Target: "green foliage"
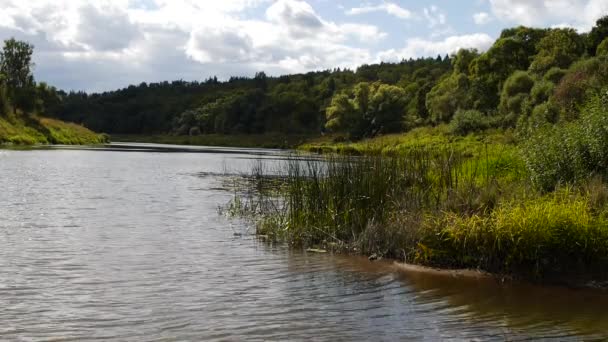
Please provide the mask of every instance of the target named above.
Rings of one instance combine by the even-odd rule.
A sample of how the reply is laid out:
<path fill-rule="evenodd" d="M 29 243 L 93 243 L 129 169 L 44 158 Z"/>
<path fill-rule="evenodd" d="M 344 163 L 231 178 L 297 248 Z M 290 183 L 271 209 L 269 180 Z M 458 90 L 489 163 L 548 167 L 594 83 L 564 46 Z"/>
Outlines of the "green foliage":
<path fill-rule="evenodd" d="M 535 84 L 534 80 L 527 72 L 521 71 L 516 71 L 505 81 L 500 99 L 500 103 L 498 108 L 501 113 L 507 117 L 508 125 L 512 125 L 516 122 L 517 118 L 523 114 L 526 115 L 528 110 L 530 93 Z M 542 88 L 537 92 L 541 92 Z"/>
<path fill-rule="evenodd" d="M 599 56 L 604 56 L 608 55 L 608 37 L 607 37 L 599 44 L 596 50 L 596 55 Z"/>
<path fill-rule="evenodd" d="M 467 76 L 462 73 L 455 73 L 441 80 L 427 95 L 426 103 L 430 116 L 431 122 L 436 123 L 449 122 L 456 111 L 461 108 L 465 108 L 468 94 L 469 82 Z"/>
<path fill-rule="evenodd" d="M 79 125 L 68 123 L 53 119 L 32 117 L 22 117 L 18 117 L 4 118 L 0 117 L 0 145 L 6 144 L 15 145 L 54 144 L 94 144 L 105 143 L 109 141 L 108 135 L 99 135 Z"/>
<path fill-rule="evenodd" d="M 579 106 L 587 99 L 589 94 L 593 94 L 597 92 L 608 84 L 608 56 L 599 56 L 593 58 L 583 59 L 573 64 L 568 70 L 566 74 L 556 88 L 553 99 L 562 109 L 564 119 L 568 120 L 572 120 L 578 117 Z"/>
<path fill-rule="evenodd" d="M 27 112 L 30 112 L 36 109 L 37 101 L 35 85 L 32 70 L 33 64 L 32 60 L 33 46 L 25 42 L 12 39 L 5 40 L 3 48 L 0 52 L 0 72 L 3 76 L 2 81 L 8 92 L 8 96 L 17 107 Z"/>
<path fill-rule="evenodd" d="M 459 135 L 464 135 L 468 134 L 472 132 L 476 132 L 484 130 L 490 127 L 490 123 L 487 116 L 479 111 L 475 110 L 458 110 L 454 116 L 450 124 L 450 129 L 452 133 Z"/>
<path fill-rule="evenodd" d="M 546 80 L 555 84 L 558 84 L 565 75 L 566 74 L 566 70 L 558 68 L 559 67 L 553 67 L 547 71 L 543 77 Z"/>
<path fill-rule="evenodd" d="M 549 100 L 552 95 L 555 88 L 555 84 L 553 82 L 545 80 L 537 80 L 534 85 L 530 91 L 530 100 L 533 105 L 537 105 L 545 102 Z"/>
<path fill-rule="evenodd" d="M 378 82 L 370 84 L 362 82 L 351 89 L 335 96 L 326 110 L 327 121 L 326 128 L 334 132 L 345 132 L 354 138 L 398 131 L 401 129 L 401 122 L 405 113 L 406 101 L 406 92 L 400 87 L 383 84 Z"/>
<path fill-rule="evenodd" d="M 21 89 L 30 87 L 34 84 L 32 72 L 33 61 L 32 63 L 33 46 L 23 41 L 18 41 L 13 38 L 4 41 L 4 45 L 2 50 L 0 53 L 0 73 L 4 75 L 4 81 L 9 89 Z"/>
<path fill-rule="evenodd" d="M 552 29 L 541 39 L 537 45 L 538 53 L 534 58 L 530 66 L 530 71 L 535 74 L 542 75 L 552 67 L 567 68 L 571 63 L 579 58 L 583 54 L 584 48 L 584 42 L 574 29 L 568 28 L 564 29 Z"/>
<path fill-rule="evenodd" d="M 577 182 L 584 180 L 595 174 L 608 177 L 608 114 L 608 105 L 605 98 L 596 95 L 587 102 L 582 111 L 580 120 L 556 126 L 550 126 L 546 125 L 536 130 L 522 145 L 522 152 L 534 184 L 545 190 L 552 190 L 559 184 Z"/>
<path fill-rule="evenodd" d="M 606 262 L 605 255 L 608 251 L 608 223 L 604 216 L 599 216 L 593 213 L 587 197 L 564 189 L 554 194 L 535 198 L 528 198 L 508 201 L 500 205 L 488 215 L 463 216 L 456 213 L 449 213 L 437 219 L 431 219 L 424 226 L 429 232 L 423 240 L 428 249 L 434 251 L 427 262 L 445 262 L 447 256 L 450 263 L 463 267 L 476 267 L 506 273 L 517 274 L 536 279 L 560 275 L 583 275 L 587 277 L 606 276 L 602 270 Z M 432 236 L 431 232 L 438 232 L 439 237 Z"/>
<path fill-rule="evenodd" d="M 591 56 L 595 54 L 599 45 L 608 37 L 608 16 L 604 16 L 596 21 L 596 24 L 591 30 L 587 36 L 587 44 L 588 52 Z"/>

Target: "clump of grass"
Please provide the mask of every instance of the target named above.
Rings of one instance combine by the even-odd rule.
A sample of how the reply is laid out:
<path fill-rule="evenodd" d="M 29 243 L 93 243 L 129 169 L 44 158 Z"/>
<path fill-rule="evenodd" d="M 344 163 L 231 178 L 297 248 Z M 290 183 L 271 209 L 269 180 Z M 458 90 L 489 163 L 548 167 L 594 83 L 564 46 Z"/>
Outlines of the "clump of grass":
<path fill-rule="evenodd" d="M 604 278 L 608 264 L 608 191 L 600 178 L 590 182 L 583 188 L 562 187 L 554 193 L 543 194 L 529 184 L 523 163 L 510 148 L 504 156 L 496 149 L 487 148 L 486 153 L 472 156 L 468 153 L 451 149 L 436 149 L 414 148 L 394 156 L 349 156 L 331 155 L 322 160 L 288 159 L 273 178 L 263 177 L 263 168 L 258 166 L 249 178 L 254 179 L 246 196 L 235 194 L 234 207 L 256 221 L 257 233 L 301 247 L 335 247 L 355 253 L 374 254 L 432 266 L 478 268 L 488 271 L 539 279 L 562 275 L 591 275 Z"/>
<path fill-rule="evenodd" d="M 522 274 L 532 277 L 541 278 L 566 274 L 594 274 L 603 273 L 608 263 L 608 221 L 604 215 L 594 215 L 588 197 L 575 192 L 569 187 L 551 194 L 525 199 L 506 201 L 486 216 L 477 214 L 468 216 L 452 212 L 428 218 L 424 224 L 425 236 L 422 240 L 427 248 L 419 250 L 419 262 L 446 265 L 461 267 L 476 267 L 495 272 Z"/>
<path fill-rule="evenodd" d="M 488 159 L 479 158 L 472 160 L 461 153 L 453 150 L 414 149 L 395 157 L 368 156 L 358 157 L 332 155 L 322 161 L 291 159 L 283 164 L 279 194 L 283 201 L 281 206 L 273 210 L 260 212 L 260 226 L 265 234 L 272 235 L 298 245 L 313 245 L 329 242 L 351 244 L 358 241 L 362 245 L 364 235 L 374 236 L 373 226 L 381 226 L 393 221 L 395 212 L 412 212 L 454 210 L 469 213 L 483 212 L 495 206 L 499 191 L 499 182 L 493 175 L 499 169 L 489 166 Z M 255 196 L 249 196 L 247 200 L 258 202 L 249 207 L 259 207 L 268 200 L 268 193 L 258 191 Z M 384 254 L 396 255 L 398 251 L 390 248 Z M 263 177 L 253 177 L 264 182 Z"/>

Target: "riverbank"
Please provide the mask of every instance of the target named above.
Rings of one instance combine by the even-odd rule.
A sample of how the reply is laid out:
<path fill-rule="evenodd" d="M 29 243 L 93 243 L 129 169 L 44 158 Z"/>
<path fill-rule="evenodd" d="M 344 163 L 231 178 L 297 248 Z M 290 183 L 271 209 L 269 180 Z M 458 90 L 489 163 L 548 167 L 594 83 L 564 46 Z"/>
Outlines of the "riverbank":
<path fill-rule="evenodd" d="M 18 116 L 14 115 L 9 117 L 0 117 L 0 145 L 25 145 L 48 144 L 82 145 L 85 144 L 99 144 L 108 142 L 110 138 L 106 135 L 95 133 L 84 127 L 73 123 L 69 123 L 54 119 L 22 115 Z"/>
<path fill-rule="evenodd" d="M 415 148 L 423 147 L 433 149 L 449 147 L 472 155 L 483 153 L 487 147 L 512 148 L 516 140 L 512 130 L 489 130 L 464 136 L 452 134 L 448 125 L 443 124 L 435 127 L 422 127 L 414 129 L 406 133 L 383 135 L 358 141 L 348 141 L 340 135 L 329 135 L 310 139 L 297 147 L 299 150 L 314 153 L 325 154 L 360 155 L 397 155 Z"/>
<path fill-rule="evenodd" d="M 533 183 L 520 147 L 509 132 L 492 131 L 461 137 L 451 136 L 440 127 L 420 129 L 407 134 L 383 137 L 356 143 L 325 143 L 325 150 L 340 154 L 328 154 L 323 161 L 302 159 L 296 156 L 279 167 L 279 176 L 265 177 L 263 164 L 256 165 L 230 206 L 230 213 L 251 219 L 257 227 L 257 233 L 275 240 L 285 241 L 295 247 L 331 249 L 347 253 L 396 259 L 411 264 L 447 269 L 477 269 L 502 276 L 555 283 L 571 284 L 570 278 L 581 284 L 608 279 L 608 188 L 601 178 L 594 177 L 572 184 L 558 184 L 551 192 L 541 189 Z"/>
<path fill-rule="evenodd" d="M 245 134 L 233 135 L 211 134 L 192 136 L 185 136 L 161 134 L 155 135 L 119 135 L 112 134 L 112 141 L 128 142 L 149 143 L 180 145 L 207 146 L 239 147 L 250 148 L 269 148 L 292 149 L 308 141 L 311 137 L 302 135 L 260 134 L 243 135 Z"/>

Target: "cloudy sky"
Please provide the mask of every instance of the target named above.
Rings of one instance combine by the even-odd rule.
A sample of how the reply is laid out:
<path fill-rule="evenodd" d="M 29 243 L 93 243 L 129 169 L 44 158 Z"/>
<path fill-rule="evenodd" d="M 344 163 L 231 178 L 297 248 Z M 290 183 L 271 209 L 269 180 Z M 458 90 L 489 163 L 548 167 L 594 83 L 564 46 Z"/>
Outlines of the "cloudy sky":
<path fill-rule="evenodd" d="M 150 0 L 0 0 L 0 39 L 15 37 L 35 44 L 35 78 L 67 90 L 103 91 L 137 83 L 179 79 L 202 80 L 215 75 L 222 80 L 232 75 L 249 76 L 260 70 L 276 75 L 339 67 L 354 68 L 360 64 L 450 53 L 462 47 L 488 48 L 503 28 L 521 24 L 532 26 L 570 26 L 582 31 L 589 30 L 597 18 L 608 13 L 608 0 L 447 0 L 425 1 L 400 0 Z"/>

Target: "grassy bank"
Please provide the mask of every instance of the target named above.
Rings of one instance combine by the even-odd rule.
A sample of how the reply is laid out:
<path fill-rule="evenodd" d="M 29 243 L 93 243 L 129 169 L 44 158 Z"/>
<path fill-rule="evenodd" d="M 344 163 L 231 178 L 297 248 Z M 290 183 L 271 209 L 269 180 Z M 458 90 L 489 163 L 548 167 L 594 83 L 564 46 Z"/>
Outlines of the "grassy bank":
<path fill-rule="evenodd" d="M 264 177 L 262 164 L 254 167 L 244 191 L 238 194 L 230 206 L 230 213 L 251 218 L 257 226 L 257 233 L 299 247 L 319 247 L 361 254 L 393 258 L 421 265 L 450 268 L 474 268 L 500 274 L 532 279 L 552 281 L 606 279 L 608 274 L 608 189 L 600 177 L 589 178 L 574 185 L 558 185 L 551 191 L 540 190 L 533 182 L 519 147 L 515 145 L 510 133 L 495 131 L 463 137 L 452 137 L 442 127 L 421 129 L 407 134 L 390 136 L 354 143 L 317 142 L 302 147 L 313 151 L 323 145 L 325 152 L 337 152 L 346 154 L 329 154 L 323 161 L 292 159 L 282 165 L 278 177 Z"/>
<path fill-rule="evenodd" d="M 23 115 L 11 115 L 4 117 L 0 116 L 0 144 L 5 145 L 23 145 L 46 144 L 96 144 L 103 143 L 108 141 L 108 136 L 97 134 L 79 125 L 71 123 L 67 123 L 60 120 Z"/>
<path fill-rule="evenodd" d="M 484 132 L 462 136 L 452 134 L 448 125 L 440 125 L 435 127 L 423 127 L 417 128 L 407 133 L 385 135 L 353 142 L 347 141 L 341 136 L 331 135 L 311 139 L 300 145 L 298 149 L 309 152 L 325 154 L 332 153 L 347 155 L 396 155 L 404 153 L 413 148 L 423 148 L 434 149 L 448 147 L 471 155 L 483 153 L 488 148 L 509 148 L 515 145 L 515 138 L 512 131 L 496 130 L 489 130 Z"/>
<path fill-rule="evenodd" d="M 309 139 L 309 136 L 271 134 L 259 135 L 233 135 L 211 134 L 206 135 L 190 136 L 168 135 L 112 135 L 112 141 L 150 143 L 182 145 L 211 146 L 241 147 L 252 148 L 282 148 L 286 149 L 295 148 Z"/>

